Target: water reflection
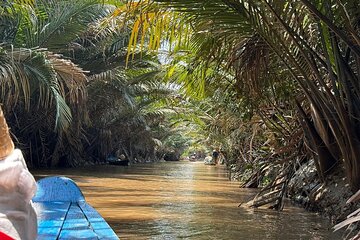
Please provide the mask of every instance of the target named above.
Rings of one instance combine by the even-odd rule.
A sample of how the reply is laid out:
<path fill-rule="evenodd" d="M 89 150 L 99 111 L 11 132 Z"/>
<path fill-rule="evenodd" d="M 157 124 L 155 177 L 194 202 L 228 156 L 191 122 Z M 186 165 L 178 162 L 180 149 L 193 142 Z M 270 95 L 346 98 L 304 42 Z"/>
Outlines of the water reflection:
<path fill-rule="evenodd" d="M 265 209 L 250 209 L 237 206 L 241 202 L 246 202 L 256 193 L 252 189 L 240 189 L 237 183 L 229 182 L 224 169 L 219 166 L 207 166 L 197 162 L 174 162 L 170 163 L 139 165 L 127 167 L 113 166 L 98 166 L 76 169 L 34 172 L 37 177 L 58 174 L 65 175 L 74 179 L 81 188 L 88 202 L 98 210 L 115 230 L 121 239 L 151 239 L 155 240 L 172 239 L 255 239 L 340 239 L 339 235 L 334 235 L 329 228 L 327 221 L 314 214 L 309 213 L 297 208 L 289 207 L 282 212 L 277 212 Z"/>

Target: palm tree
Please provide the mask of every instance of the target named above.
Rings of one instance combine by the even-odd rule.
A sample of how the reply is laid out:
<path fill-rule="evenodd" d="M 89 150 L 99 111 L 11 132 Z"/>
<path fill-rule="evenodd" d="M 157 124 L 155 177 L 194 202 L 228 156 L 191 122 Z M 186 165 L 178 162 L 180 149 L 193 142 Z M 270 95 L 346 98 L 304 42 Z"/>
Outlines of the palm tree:
<path fill-rule="evenodd" d="M 160 6 L 164 6 L 168 9 L 174 9 L 184 14 L 187 22 L 191 19 L 191 26 L 197 36 L 194 40 L 198 50 L 198 58 L 207 70 L 210 61 L 221 65 L 227 62 L 234 71 L 236 80 L 235 89 L 248 91 L 254 103 L 254 97 L 262 95 L 268 86 L 275 89 L 276 86 L 297 85 L 297 90 L 291 97 L 300 99 L 298 106 L 303 129 L 309 146 L 313 146 L 311 151 L 318 167 L 319 175 L 324 177 L 341 159 L 345 164 L 347 177 L 351 186 L 354 190 L 360 187 L 359 183 L 360 171 L 357 158 L 359 149 L 358 142 L 359 133 L 358 128 L 358 76 L 359 52 L 358 13 L 356 1 L 348 1 L 346 10 L 342 4 L 325 3 L 321 1 L 310 2 L 306 0 L 295 2 L 266 0 L 262 1 L 230 1 L 226 0 L 218 1 L 175 1 L 159 0 Z M 279 80 L 278 76 L 286 77 Z"/>
<path fill-rule="evenodd" d="M 6 24 L 0 26 L 2 31 L 1 60 L 0 70 L 5 81 L 2 81 L 1 101 L 5 103 L 12 129 L 23 149 L 27 149 L 31 163 L 36 166 L 79 165 L 90 159 L 102 161 L 116 148 L 121 148 L 129 158 L 153 158 L 156 150 L 169 135 L 162 125 L 168 124 L 166 115 L 174 111 L 165 107 L 165 96 L 170 102 L 173 90 L 158 77 L 160 67 L 143 61 L 129 69 L 125 68 L 126 49 L 131 33 L 126 27 L 119 25 L 119 19 L 110 16 L 114 15 L 115 6 L 93 0 L 79 1 L 44 1 L 40 0 L 11 3 L 2 3 L 1 22 Z M 138 59 L 136 52 L 132 57 Z M 145 59 L 147 55 L 139 53 Z"/>
<path fill-rule="evenodd" d="M 170 100 L 174 91 L 161 81 L 162 72 L 160 66 L 153 62 L 143 59 L 130 69 L 116 68 L 107 74 L 93 75 L 88 87 L 89 97 L 89 115 L 92 122 L 92 125 L 88 132 L 90 133 L 87 152 L 93 152 L 93 155 L 100 159 L 105 160 L 108 155 L 120 149 L 132 162 L 135 158 L 139 160 L 155 160 L 155 150 L 161 142 L 161 125 L 167 121 L 165 116 L 174 111 L 166 107 L 166 99 Z"/>
<path fill-rule="evenodd" d="M 1 3 L 1 22 L 6 24 L 1 25 L 2 30 L 0 50 L 1 65 L 1 90 L 0 101 L 5 104 L 4 110 L 14 114 L 9 114 L 10 122 L 14 124 L 11 128 L 16 132 L 25 134 L 18 134 L 20 142 L 26 143 L 32 154 L 31 159 L 38 159 L 32 163 L 38 165 L 56 165 L 58 162 L 53 162 L 57 157 L 62 145 L 66 142 L 76 144 L 73 140 L 75 136 L 70 135 L 81 130 L 69 131 L 72 123 L 72 115 L 81 113 L 75 109 L 81 109 L 86 99 L 85 85 L 87 78 L 84 71 L 68 59 L 60 54 L 67 48 L 69 41 L 75 40 L 80 33 L 85 30 L 88 24 L 104 16 L 107 12 L 95 1 L 42 1 L 18 3 L 8 1 Z M 32 119 L 31 123 L 25 120 L 25 116 Z"/>

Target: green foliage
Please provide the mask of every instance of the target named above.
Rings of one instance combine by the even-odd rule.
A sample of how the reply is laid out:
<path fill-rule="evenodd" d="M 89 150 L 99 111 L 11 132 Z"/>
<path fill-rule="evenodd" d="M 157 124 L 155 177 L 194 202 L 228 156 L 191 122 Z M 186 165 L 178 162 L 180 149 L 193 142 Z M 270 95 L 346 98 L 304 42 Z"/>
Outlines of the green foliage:
<path fill-rule="evenodd" d="M 329 2 L 301 0 L 297 2 L 281 1 L 201 1 L 130 1 L 126 3 L 110 1 L 81 0 L 2 2 L 0 6 L 0 59 L 1 87 L 0 96 L 7 112 L 14 112 L 11 118 L 23 144 L 28 140 L 19 133 L 24 128 L 31 137 L 31 146 L 41 146 L 41 150 L 31 151 L 44 158 L 37 165 L 79 164 L 90 156 L 102 162 L 110 152 L 120 149 L 128 158 L 145 160 L 159 158 L 163 152 L 201 146 L 221 148 L 225 152 L 228 163 L 251 164 L 256 168 L 261 161 L 270 162 L 274 165 L 297 159 L 298 155 L 306 156 L 304 144 L 317 163 L 319 175 L 325 177 L 339 159 L 343 159 L 351 185 L 357 190 L 360 181 L 359 152 L 360 89 L 358 84 L 360 51 L 359 24 L 359 12 L 356 1 L 346 1 L 346 7 L 334 0 Z M 18 115 L 28 116 L 28 110 L 40 113 L 31 123 L 16 120 Z M 70 154 L 62 154 L 63 149 L 72 149 Z"/>
<path fill-rule="evenodd" d="M 348 178 L 354 189 L 359 189 L 360 170 L 358 158 L 359 152 L 358 139 L 360 135 L 358 126 L 359 104 L 358 66 L 360 54 L 360 44 L 358 23 L 359 17 L 355 1 L 347 1 L 346 6 L 335 1 L 312 1 L 302 0 L 297 2 L 279 1 L 180 1 L 159 0 L 148 9 L 141 11 L 141 15 L 148 14 L 173 16 L 177 22 L 191 25 L 190 37 L 183 39 L 190 44 L 180 43 L 184 47 L 175 52 L 168 76 L 178 82 L 189 96 L 197 97 L 212 96 L 209 104 L 214 105 L 208 114 L 215 117 L 207 122 L 211 130 L 209 135 L 215 145 L 226 142 L 220 139 L 226 139 L 224 132 L 230 133 L 241 126 L 259 121 L 276 135 L 279 150 L 282 154 L 284 149 L 301 149 L 301 137 L 296 137 L 296 143 L 290 140 L 293 134 L 301 127 L 305 136 L 305 141 L 317 164 L 319 175 L 324 176 L 330 172 L 339 159 L 344 159 Z M 228 110 L 227 106 L 221 105 L 215 95 L 217 89 L 232 99 L 237 107 L 237 116 Z M 248 127 L 247 136 L 242 144 L 255 141 L 254 129 Z M 246 155 L 250 152 L 249 156 L 243 156 L 245 161 L 252 159 L 253 146 L 250 144 Z M 297 105 L 301 115 L 295 116 L 294 98 L 301 102 Z M 133 33 L 142 28 L 138 24 L 133 29 Z M 287 150 L 284 159 L 291 159 Z M 177 11 L 178 15 L 170 15 L 170 11 Z M 176 40 L 169 45 L 180 42 Z"/>

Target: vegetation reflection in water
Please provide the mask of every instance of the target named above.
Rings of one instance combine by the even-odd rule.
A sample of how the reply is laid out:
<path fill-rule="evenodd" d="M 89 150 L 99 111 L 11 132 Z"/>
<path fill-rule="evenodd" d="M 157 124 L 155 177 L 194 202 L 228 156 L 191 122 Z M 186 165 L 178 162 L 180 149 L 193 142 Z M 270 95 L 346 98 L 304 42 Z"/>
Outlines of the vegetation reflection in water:
<path fill-rule="evenodd" d="M 256 193 L 252 189 L 240 189 L 238 183 L 229 181 L 223 167 L 206 166 L 199 162 L 167 162 L 169 163 L 139 165 L 127 167 L 105 166 L 88 167 L 85 169 L 51 170 L 34 172 L 38 178 L 46 175 L 61 174 L 73 178 L 81 188 L 88 202 L 96 208 L 110 224 L 122 239 L 280 239 L 339 239 L 340 237 L 332 232 L 326 220 L 316 215 L 294 207 L 286 207 L 282 213 L 266 209 L 250 209 L 243 207 L 238 207 L 238 203 L 247 201 Z"/>

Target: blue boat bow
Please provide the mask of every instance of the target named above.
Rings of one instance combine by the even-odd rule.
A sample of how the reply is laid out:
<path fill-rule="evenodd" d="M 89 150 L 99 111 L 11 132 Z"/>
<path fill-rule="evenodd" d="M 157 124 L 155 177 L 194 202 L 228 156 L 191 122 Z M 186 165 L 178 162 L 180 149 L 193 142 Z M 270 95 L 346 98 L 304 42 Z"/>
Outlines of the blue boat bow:
<path fill-rule="evenodd" d="M 38 240 L 46 240 L 65 239 L 70 240 L 84 239 L 91 240 L 96 239 L 117 240 L 119 239 L 115 233 L 108 224 L 98 212 L 86 202 L 84 197 L 81 191 L 74 181 L 65 177 L 54 176 L 41 179 L 37 182 L 38 187 L 36 195 L 32 200 L 38 216 Z"/>

